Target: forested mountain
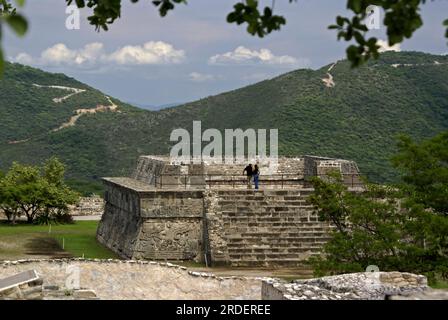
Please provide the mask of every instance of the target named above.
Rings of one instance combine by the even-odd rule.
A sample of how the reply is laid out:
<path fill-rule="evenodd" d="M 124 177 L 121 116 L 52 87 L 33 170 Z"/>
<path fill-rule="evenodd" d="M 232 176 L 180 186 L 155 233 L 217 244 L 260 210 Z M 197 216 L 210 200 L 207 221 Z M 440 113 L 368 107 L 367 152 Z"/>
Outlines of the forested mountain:
<path fill-rule="evenodd" d="M 301 69 L 246 87 L 186 104 L 153 112 L 135 108 L 62 74 L 54 74 L 17 64 L 6 63 L 6 70 L 0 83 L 0 169 L 5 169 L 14 161 L 37 163 L 54 154 L 68 165 L 68 177 L 73 185 L 88 191 L 98 177 L 128 174 L 140 154 L 167 154 L 171 145 L 169 135 L 174 128 L 191 129 L 193 120 L 202 120 L 202 130 L 209 128 L 255 128 L 279 128 L 279 153 L 285 155 L 311 154 L 356 160 L 362 171 L 376 181 L 392 181 L 395 175 L 388 161 L 395 148 L 395 135 L 405 133 L 417 139 L 429 137 L 448 128 L 448 56 L 439 56 L 415 52 L 386 52 L 381 58 L 357 69 L 351 69 L 347 61 L 332 63 L 317 70 Z"/>

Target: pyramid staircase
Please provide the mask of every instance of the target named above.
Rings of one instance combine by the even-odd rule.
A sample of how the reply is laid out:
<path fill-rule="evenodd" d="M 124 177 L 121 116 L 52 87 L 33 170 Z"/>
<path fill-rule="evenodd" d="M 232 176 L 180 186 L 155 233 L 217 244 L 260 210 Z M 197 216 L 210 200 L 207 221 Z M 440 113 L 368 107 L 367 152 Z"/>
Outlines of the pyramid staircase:
<path fill-rule="evenodd" d="M 227 244 L 227 250 L 219 259 L 226 259 L 231 266 L 240 267 L 302 267 L 306 259 L 321 252 L 322 247 L 329 238 L 328 232 L 331 228 L 328 223 L 319 221 L 311 205 L 306 201 L 312 190 L 306 189 L 291 189 L 289 190 L 217 190 L 215 194 L 218 200 L 215 210 L 221 218 L 223 233 L 221 237 Z"/>

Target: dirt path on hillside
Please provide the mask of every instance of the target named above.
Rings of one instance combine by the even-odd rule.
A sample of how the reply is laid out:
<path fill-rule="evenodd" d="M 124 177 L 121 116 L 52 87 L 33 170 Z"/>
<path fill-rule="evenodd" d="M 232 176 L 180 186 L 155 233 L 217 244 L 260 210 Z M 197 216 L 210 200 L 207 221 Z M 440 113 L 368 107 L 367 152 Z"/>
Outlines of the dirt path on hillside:
<path fill-rule="evenodd" d="M 395 68 L 402 67 L 411 67 L 428 66 L 432 66 L 436 65 L 437 66 L 448 65 L 448 63 L 441 63 L 437 61 L 432 62 L 434 63 L 430 63 L 412 64 L 391 64 L 391 66 Z"/>
<path fill-rule="evenodd" d="M 329 67 L 326 74 L 327 76 L 327 78 L 323 78 L 321 79 L 325 85 L 326 87 L 331 88 L 335 86 L 335 82 L 334 82 L 332 74 L 330 73 L 331 71 L 337 63 L 338 62 L 335 62 Z"/>
<path fill-rule="evenodd" d="M 63 97 L 56 97 L 51 100 L 56 103 L 60 103 L 64 101 L 75 95 L 86 91 L 85 89 L 81 89 L 70 87 L 54 85 L 46 86 L 37 84 L 33 84 L 33 86 L 40 88 L 47 88 L 58 89 L 73 92 Z"/>
<path fill-rule="evenodd" d="M 118 106 L 111 101 L 110 97 L 106 96 L 106 98 L 109 102 L 111 104 L 106 106 L 102 105 L 98 105 L 96 108 L 88 109 L 78 109 L 75 111 L 75 115 L 70 118 L 68 122 L 62 124 L 57 128 L 52 130 L 52 132 L 56 132 L 65 128 L 67 128 L 75 125 L 78 119 L 82 116 L 88 114 L 94 114 L 98 112 L 113 111 L 113 112 L 117 111 Z"/>
<path fill-rule="evenodd" d="M 94 114 L 100 112 L 112 111 L 113 112 L 120 112 L 117 105 L 113 102 L 109 96 L 105 96 L 110 105 L 98 105 L 94 108 L 82 108 L 75 110 L 75 114 L 66 122 L 61 124 L 60 126 L 56 128 L 51 130 L 50 132 L 56 132 L 66 128 L 74 126 L 79 118 L 84 115 L 90 114 Z M 64 90 L 72 92 L 67 95 L 62 97 L 56 97 L 52 99 L 54 103 L 61 103 L 75 95 L 82 93 L 88 90 L 76 88 L 63 86 L 53 85 L 45 85 L 33 84 L 33 86 L 40 88 L 48 88 Z M 27 142 L 32 138 L 27 138 L 20 140 L 13 140 L 6 142 L 9 144 L 19 144 Z"/>

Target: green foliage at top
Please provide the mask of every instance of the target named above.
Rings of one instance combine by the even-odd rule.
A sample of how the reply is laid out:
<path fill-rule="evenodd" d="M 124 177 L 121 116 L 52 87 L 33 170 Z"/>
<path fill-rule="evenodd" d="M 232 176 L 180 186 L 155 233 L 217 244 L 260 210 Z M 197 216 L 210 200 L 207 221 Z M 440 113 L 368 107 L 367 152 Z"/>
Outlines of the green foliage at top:
<path fill-rule="evenodd" d="M 0 180 L 0 208 L 4 210 L 8 218 L 14 225 L 16 218 L 26 214 L 28 223 L 33 223 L 37 217 L 39 222 L 48 223 L 56 221 L 66 220 L 68 205 L 76 203 L 78 199 L 78 195 L 65 185 L 64 180 L 65 167 L 57 158 L 51 158 L 45 162 L 42 167 L 24 165 L 14 162 L 10 169 Z"/>
<path fill-rule="evenodd" d="M 336 24 L 328 28 L 338 30 L 338 40 L 342 39 L 346 41 L 355 41 L 355 44 L 350 45 L 347 49 L 347 59 L 355 66 L 361 65 L 367 61 L 372 57 L 376 59 L 380 53 L 376 37 L 367 37 L 368 29 L 363 20 L 367 17 L 369 7 L 373 5 L 383 9 L 385 13 L 385 17 L 382 21 L 387 28 L 386 32 L 389 45 L 394 45 L 402 42 L 406 38 L 411 38 L 415 31 L 419 29 L 424 23 L 420 14 L 420 8 L 427 1 L 423 0 L 413 0 L 415 1 L 401 0 L 394 1 L 386 0 L 347 0 L 347 8 L 355 14 L 350 18 L 339 16 L 336 19 Z"/>
<path fill-rule="evenodd" d="M 421 7 L 425 4 L 427 0 L 398 0 L 394 1 L 386 0 L 347 0 L 347 9 L 352 13 L 351 17 L 336 16 L 336 24 L 328 26 L 338 31 L 337 38 L 352 43 L 346 49 L 347 57 L 352 66 L 359 66 L 373 58 L 377 59 L 380 53 L 376 37 L 368 37 L 368 29 L 365 23 L 369 8 L 373 5 L 384 10 L 384 18 L 382 22 L 387 27 L 386 34 L 390 45 L 400 43 L 406 38 L 411 38 L 415 31 L 424 24 L 420 12 Z M 263 37 L 274 31 L 280 30 L 281 26 L 287 24 L 284 16 L 274 14 L 275 0 L 268 5 L 261 5 L 258 0 L 240 0 L 233 7 L 233 11 L 227 14 L 227 23 L 247 24 L 247 32 L 252 35 Z M 66 0 L 67 4 L 75 3 L 80 8 L 87 6 L 93 9 L 93 14 L 87 18 L 97 30 L 108 30 L 108 25 L 113 24 L 116 19 L 120 17 L 121 9 L 121 0 Z M 187 0 L 159 0 L 152 2 L 158 9 L 162 18 L 179 3 L 187 3 Z M 445 35 L 448 39 L 448 19 L 442 22 L 447 27 Z M 289 0 L 289 3 L 298 2 L 294 0 Z M 140 0 L 130 0 L 135 3 Z"/>
<path fill-rule="evenodd" d="M 336 24 L 328 26 L 338 31 L 337 38 L 352 43 L 347 49 L 347 58 L 353 67 L 362 65 L 372 57 L 378 58 L 380 52 L 376 37 L 368 37 L 368 29 L 365 23 L 365 19 L 369 14 L 368 10 L 374 5 L 384 10 L 385 16 L 382 22 L 387 28 L 387 37 L 390 45 L 401 43 L 405 38 L 409 38 L 424 24 L 420 12 L 421 7 L 425 4 L 427 0 L 398 0 L 394 1 L 386 0 L 347 0 L 347 9 L 353 13 L 352 17 L 336 16 Z M 273 31 L 280 30 L 281 26 L 286 24 L 286 20 L 283 16 L 274 14 L 275 0 L 268 5 L 260 5 L 259 0 L 241 0 L 234 5 L 233 10 L 227 16 L 227 23 L 247 24 L 247 33 L 263 37 L 269 34 Z M 93 12 L 88 18 L 89 23 L 94 26 L 97 31 L 102 30 L 107 31 L 111 25 L 121 16 L 121 0 L 66 0 L 67 5 L 75 4 L 79 8 L 89 7 Z M 27 29 L 27 20 L 18 13 L 9 0 L 1 0 L 0 5 L 0 41 L 1 38 L 2 19 L 19 35 L 23 35 Z M 161 17 L 166 16 L 169 11 L 175 9 L 176 5 L 181 3 L 186 4 L 187 0 L 153 0 L 152 4 L 157 7 Z M 447 27 L 445 35 L 448 39 L 448 19 L 442 22 Z M 17 6 L 23 6 L 25 0 L 15 0 Z M 4 61 L 0 51 L 0 64 Z M 140 0 L 130 0 L 135 4 Z M 298 2 L 295 0 L 289 0 L 289 3 Z"/>
<path fill-rule="evenodd" d="M 23 36 L 27 31 L 28 27 L 28 23 L 24 16 L 17 12 L 17 8 L 13 6 L 9 0 L 0 0 L 0 42 L 2 38 L 2 30 L 4 23 L 8 26 L 14 31 L 17 36 Z M 4 65 L 4 55 L 2 49 L 0 45 L 0 76 L 3 71 Z M 15 2 L 18 7 L 23 7 L 25 0 L 16 0 Z"/>
<path fill-rule="evenodd" d="M 362 192 L 349 191 L 343 184 L 340 174 L 335 173 L 326 179 L 315 178 L 312 182 L 316 192 L 310 197 L 310 202 L 315 205 L 321 220 L 331 222 L 335 228 L 328 243 L 324 247 L 324 256 L 311 258 L 317 274 L 356 272 L 365 271 L 369 265 L 377 265 L 381 271 L 405 271 L 428 275 L 433 282 L 439 275 L 448 279 L 448 217 L 445 213 L 448 198 L 439 196 L 448 189 L 448 180 L 442 175 L 448 168 L 448 163 L 445 156 L 448 149 L 446 140 L 448 131 L 418 145 L 408 137 L 401 140 L 396 160 L 411 155 L 407 162 L 399 164 L 403 171 L 403 183 L 394 187 L 366 184 L 366 190 Z M 418 175 L 414 177 L 415 168 L 421 168 L 427 175 Z M 430 157 L 414 157 L 415 154 L 425 154 Z M 442 176 L 434 174 L 434 170 L 441 172 Z M 421 186 L 425 186 L 424 195 Z"/>
<path fill-rule="evenodd" d="M 386 0 L 347 0 L 347 9 L 353 13 L 352 17 L 336 16 L 336 24 L 328 26 L 338 31 L 337 38 L 345 41 L 355 43 L 348 46 L 346 51 L 348 59 L 353 67 L 358 67 L 373 57 L 377 59 L 380 53 L 376 37 L 368 37 L 368 29 L 364 21 L 368 14 L 368 10 L 373 5 L 383 9 L 386 17 L 382 21 L 386 27 L 389 45 L 400 43 L 406 38 L 411 38 L 415 31 L 424 24 L 420 14 L 420 9 L 427 0 L 398 0 L 394 1 Z M 286 20 L 283 16 L 274 14 L 275 0 L 269 5 L 261 6 L 258 0 L 241 0 L 234 5 L 233 10 L 227 16 L 227 23 L 247 24 L 247 33 L 263 37 L 269 34 L 273 31 L 280 30 L 281 26 L 286 24 Z M 67 5 L 75 4 L 79 8 L 89 7 L 93 12 L 88 18 L 89 23 L 94 26 L 97 31 L 102 30 L 107 31 L 111 25 L 121 16 L 121 0 L 66 0 Z M 9 0 L 0 0 L 0 41 L 1 39 L 1 30 L 4 20 L 20 37 L 26 32 L 28 27 L 26 19 L 18 13 Z M 158 8 L 161 17 L 166 16 L 169 11 L 174 9 L 180 3 L 186 4 L 187 0 L 153 0 L 152 4 Z M 3 54 L 0 46 L 0 74 L 3 68 Z M 442 24 L 447 28 L 444 36 L 448 38 L 448 18 Z M 24 5 L 25 0 L 16 0 L 15 3 L 20 7 Z M 136 3 L 140 0 L 131 0 L 132 3 Z M 289 0 L 290 4 L 298 0 Z"/>

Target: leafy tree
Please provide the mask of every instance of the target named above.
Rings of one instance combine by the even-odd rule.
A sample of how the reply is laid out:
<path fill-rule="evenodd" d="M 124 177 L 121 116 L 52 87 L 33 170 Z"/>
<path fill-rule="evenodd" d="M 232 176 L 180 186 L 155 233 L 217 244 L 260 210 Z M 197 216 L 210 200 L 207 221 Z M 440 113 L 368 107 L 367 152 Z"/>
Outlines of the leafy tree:
<path fill-rule="evenodd" d="M 63 164 L 55 158 L 50 158 L 42 167 L 21 165 L 15 162 L 4 177 L 0 181 L 0 205 L 7 215 L 8 219 L 15 223 L 16 217 L 25 214 L 27 218 L 28 223 L 33 223 L 37 217 L 39 222 L 44 223 L 65 219 L 69 204 L 75 204 L 79 195 L 66 186 L 63 179 L 65 170 Z"/>
<path fill-rule="evenodd" d="M 408 194 L 412 195 L 417 202 L 425 206 L 425 208 L 431 208 L 436 212 L 448 216 L 448 131 L 445 131 L 431 139 L 416 144 L 409 136 L 400 136 L 398 145 L 399 151 L 397 155 L 392 158 L 393 164 L 402 174 L 403 188 Z"/>
<path fill-rule="evenodd" d="M 2 172 L 0 175 L 0 208 L 4 213 L 9 221 L 13 224 L 17 223 L 16 222 L 16 218 L 21 214 L 18 203 L 14 200 L 13 185 L 6 182 L 5 177 Z"/>
<path fill-rule="evenodd" d="M 368 29 L 364 22 L 370 5 L 380 6 L 385 12 L 384 24 L 387 28 L 387 34 L 389 45 L 400 43 L 406 38 L 412 37 L 413 33 L 423 25 L 423 23 L 419 10 L 426 0 L 347 0 L 347 8 L 354 13 L 352 17 L 337 16 L 335 24 L 328 27 L 338 31 L 337 38 L 348 42 L 355 41 L 347 49 L 347 58 L 351 61 L 353 66 L 358 66 L 367 61 L 372 57 L 376 58 L 380 55 L 376 37 L 367 38 Z M 227 23 L 247 24 L 247 33 L 263 37 L 269 34 L 273 31 L 280 30 L 281 26 L 286 25 L 286 19 L 282 16 L 274 14 L 275 0 L 273 0 L 271 5 L 262 7 L 257 0 L 239 0 L 234 6 L 233 11 L 227 15 Z M 120 18 L 122 0 L 66 0 L 68 5 L 75 4 L 80 8 L 88 7 L 94 12 L 88 18 L 89 22 L 98 30 L 102 29 L 107 31 L 116 19 Z M 23 35 L 27 29 L 27 24 L 25 19 L 17 13 L 8 0 L 0 0 L 0 29 L 2 20 L 11 26 L 18 35 Z M 187 0 L 152 0 L 152 4 L 158 9 L 161 16 L 165 16 L 179 4 L 186 4 Z M 447 28 L 445 35 L 448 39 L 448 18 L 443 23 Z M 16 4 L 21 7 L 25 0 L 16 0 Z M 136 3 L 140 0 L 131 0 L 132 3 Z M 288 0 L 290 4 L 297 0 Z"/>
<path fill-rule="evenodd" d="M 331 174 L 329 179 L 314 178 L 312 182 L 315 192 L 310 198 L 310 202 L 317 207 L 320 220 L 331 222 L 335 228 L 332 232 L 332 238 L 325 246 L 325 259 L 320 258 L 313 260 L 317 273 L 324 273 L 329 272 L 338 273 L 362 271 L 369 265 L 375 264 L 381 265 L 381 269 L 390 268 L 394 269 L 398 263 L 397 254 L 401 234 L 399 226 L 400 222 L 400 215 L 393 200 L 379 201 L 375 200 L 391 190 L 377 188 L 372 185 L 367 186 L 366 194 L 350 192 L 343 183 L 340 174 Z"/>
<path fill-rule="evenodd" d="M 446 192 L 448 185 L 446 175 L 448 163 L 446 159 L 447 150 L 446 133 L 442 133 L 434 138 L 417 144 L 403 136 L 400 141 L 400 151 L 394 159 L 395 165 L 403 170 L 403 183 L 397 186 L 383 186 L 366 183 L 364 192 L 353 192 L 345 186 L 339 173 L 330 174 L 327 179 L 316 178 L 311 181 L 316 192 L 310 197 L 310 202 L 315 205 L 321 220 L 330 222 L 334 227 L 329 241 L 324 247 L 324 255 L 310 259 L 317 274 L 363 271 L 370 265 L 376 265 L 383 271 L 399 270 L 426 274 L 432 282 L 438 274 L 448 279 L 448 218 L 446 214 L 447 199 Z"/>
<path fill-rule="evenodd" d="M 28 221 L 30 224 L 43 204 L 43 194 L 45 186 L 43 181 L 40 176 L 39 167 L 25 166 L 15 162 L 6 175 L 3 180 L 3 184 L 6 191 L 9 195 L 8 199 L 9 199 L 8 203 L 13 204 L 13 207 L 17 207 L 20 212 L 26 215 Z"/>

